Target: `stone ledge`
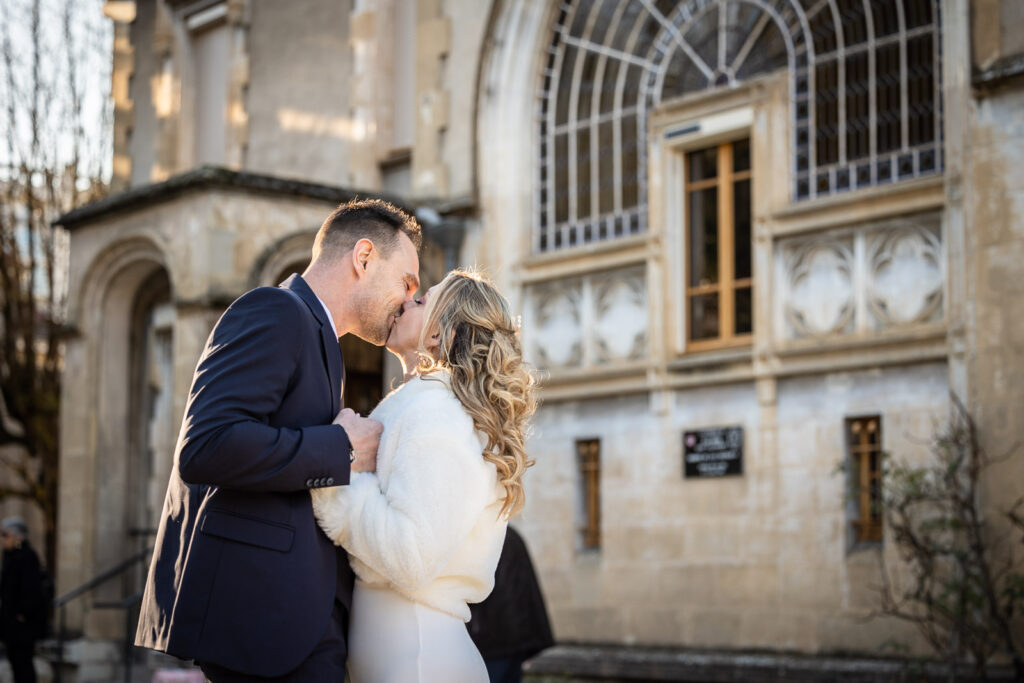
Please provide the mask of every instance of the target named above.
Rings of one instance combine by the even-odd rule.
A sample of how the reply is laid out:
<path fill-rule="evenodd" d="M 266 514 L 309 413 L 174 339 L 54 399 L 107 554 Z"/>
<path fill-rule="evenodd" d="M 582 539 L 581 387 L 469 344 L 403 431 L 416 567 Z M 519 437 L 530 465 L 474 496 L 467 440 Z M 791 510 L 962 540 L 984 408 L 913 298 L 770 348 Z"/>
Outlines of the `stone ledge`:
<path fill-rule="evenodd" d="M 762 652 L 688 650 L 600 645 L 566 645 L 554 646 L 524 665 L 524 672 L 534 683 L 615 681 L 677 681 L 700 682 L 737 681 L 760 683 L 787 681 L 861 683 L 892 680 L 945 681 L 949 679 L 948 668 L 938 663 L 876 658 L 836 656 L 816 656 Z M 989 668 L 990 681 L 1013 681 L 1013 672 L 1006 668 Z M 973 672 L 965 667 L 960 673 L 966 681 L 971 679 Z"/>
<path fill-rule="evenodd" d="M 989 91 L 1014 81 L 1024 78 L 1024 54 L 1017 54 L 997 60 L 989 67 L 983 70 L 976 70 L 972 77 L 972 84 L 978 91 Z"/>
<path fill-rule="evenodd" d="M 374 192 L 364 191 L 254 173 L 239 171 L 213 166 L 202 166 L 195 169 L 173 176 L 165 181 L 138 186 L 72 210 L 56 219 L 54 223 L 70 230 L 89 223 L 113 213 L 149 205 L 174 198 L 190 192 L 208 189 L 229 189 L 275 195 L 306 198 L 332 203 L 341 203 L 357 197 L 384 199 L 410 212 L 414 209 L 401 199 Z"/>

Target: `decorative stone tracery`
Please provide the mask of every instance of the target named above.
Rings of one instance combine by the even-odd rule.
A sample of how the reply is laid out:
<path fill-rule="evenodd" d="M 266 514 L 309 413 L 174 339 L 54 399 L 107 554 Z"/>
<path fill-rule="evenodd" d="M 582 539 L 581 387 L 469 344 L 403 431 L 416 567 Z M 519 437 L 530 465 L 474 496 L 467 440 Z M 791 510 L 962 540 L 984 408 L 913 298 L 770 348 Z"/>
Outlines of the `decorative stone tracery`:
<path fill-rule="evenodd" d="M 787 253 L 787 288 L 791 295 L 785 305 L 786 320 L 793 332 L 800 336 L 813 336 L 848 333 L 852 331 L 855 307 L 854 272 L 854 261 L 852 239 L 822 239 L 796 244 Z"/>
<path fill-rule="evenodd" d="M 611 366 L 642 360 L 648 355 L 648 320 L 645 271 L 641 268 L 628 268 L 536 284 L 528 290 L 527 325 L 528 350 L 540 367 L 547 369 L 564 369 Z"/>
<path fill-rule="evenodd" d="M 880 326 L 904 325 L 931 321 L 941 316 L 943 284 L 942 245 L 936 229 L 920 226 L 906 226 L 872 235 L 867 237 L 868 279 L 868 300 L 871 312 Z"/>
<path fill-rule="evenodd" d="M 809 238 L 799 237 L 781 240 L 778 245 L 776 264 L 776 339 L 793 340 L 869 333 L 883 330 L 902 329 L 939 322 L 943 319 L 943 296 L 945 281 L 941 232 L 937 215 L 933 214 L 852 229 L 848 228 Z"/>

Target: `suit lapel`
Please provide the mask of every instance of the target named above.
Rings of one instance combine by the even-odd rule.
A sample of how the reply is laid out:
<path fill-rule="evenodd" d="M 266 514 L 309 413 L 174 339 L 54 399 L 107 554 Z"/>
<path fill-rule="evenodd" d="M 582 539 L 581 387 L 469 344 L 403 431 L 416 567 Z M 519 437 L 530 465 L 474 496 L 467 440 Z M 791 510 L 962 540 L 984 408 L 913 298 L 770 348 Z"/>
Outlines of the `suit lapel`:
<path fill-rule="evenodd" d="M 294 274 L 278 286 L 291 290 L 302 299 L 320 325 L 320 337 L 322 356 L 330 385 L 332 413 L 337 414 L 341 409 L 344 372 L 342 356 L 339 343 L 333 332 L 332 327 L 322 303 L 306 282 L 298 274 Z"/>
<path fill-rule="evenodd" d="M 332 413 L 337 414 L 341 409 L 341 388 L 343 381 L 343 366 L 342 357 L 338 340 L 335 336 L 329 322 L 321 326 L 321 336 L 322 348 L 328 371 L 331 387 Z"/>

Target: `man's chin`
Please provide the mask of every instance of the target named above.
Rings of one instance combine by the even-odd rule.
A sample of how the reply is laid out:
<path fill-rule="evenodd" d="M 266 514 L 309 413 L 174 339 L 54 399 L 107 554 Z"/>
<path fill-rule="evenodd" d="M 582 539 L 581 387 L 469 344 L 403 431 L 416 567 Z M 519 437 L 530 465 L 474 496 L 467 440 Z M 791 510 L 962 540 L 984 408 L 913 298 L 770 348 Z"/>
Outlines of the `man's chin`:
<path fill-rule="evenodd" d="M 369 332 L 363 331 L 365 332 L 354 331 L 353 334 L 364 341 L 375 346 L 385 346 L 388 339 L 388 335 L 387 332 L 375 331 Z"/>

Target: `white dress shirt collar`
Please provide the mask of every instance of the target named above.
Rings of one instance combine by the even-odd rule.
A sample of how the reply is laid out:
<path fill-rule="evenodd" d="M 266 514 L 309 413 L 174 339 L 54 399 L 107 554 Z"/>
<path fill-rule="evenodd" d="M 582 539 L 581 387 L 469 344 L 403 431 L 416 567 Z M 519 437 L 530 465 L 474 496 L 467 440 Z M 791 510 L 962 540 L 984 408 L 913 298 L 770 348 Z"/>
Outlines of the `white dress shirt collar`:
<path fill-rule="evenodd" d="M 329 309 L 322 299 L 314 292 L 314 296 L 315 295 L 325 311 L 334 333 L 335 338 L 338 338 L 337 329 L 330 311 Z"/>

